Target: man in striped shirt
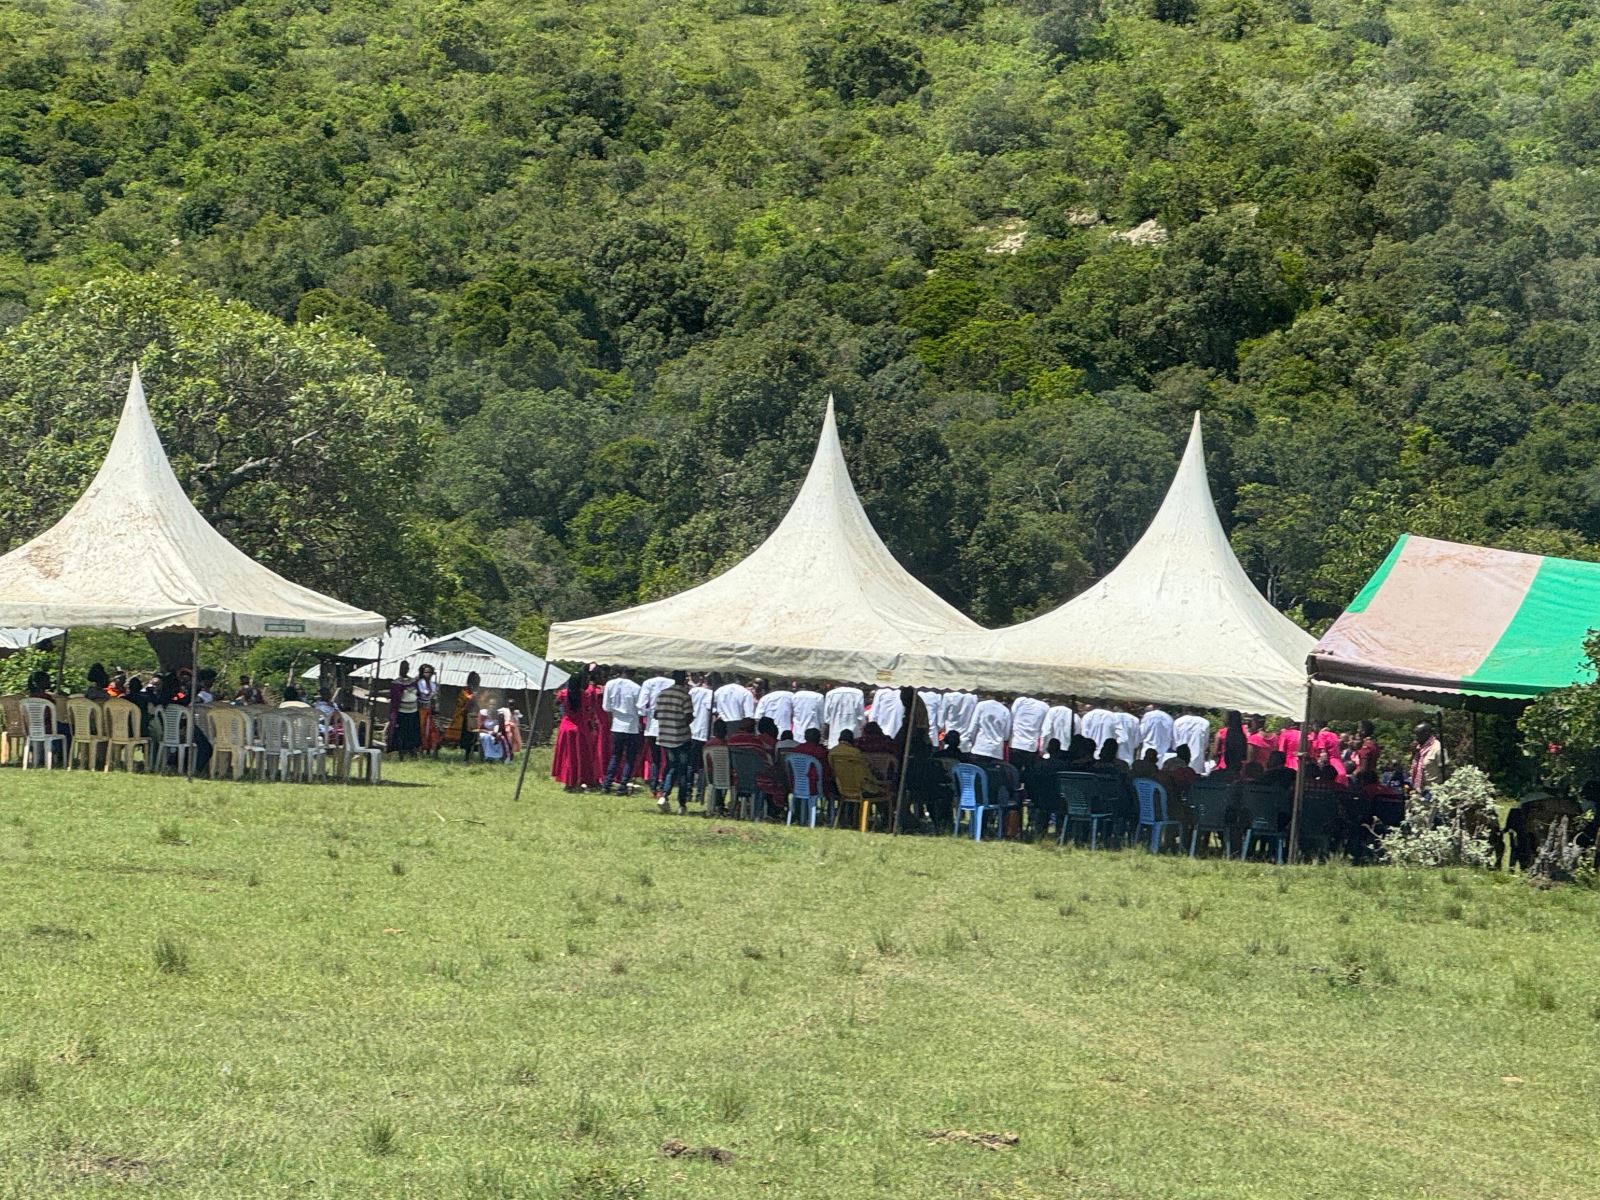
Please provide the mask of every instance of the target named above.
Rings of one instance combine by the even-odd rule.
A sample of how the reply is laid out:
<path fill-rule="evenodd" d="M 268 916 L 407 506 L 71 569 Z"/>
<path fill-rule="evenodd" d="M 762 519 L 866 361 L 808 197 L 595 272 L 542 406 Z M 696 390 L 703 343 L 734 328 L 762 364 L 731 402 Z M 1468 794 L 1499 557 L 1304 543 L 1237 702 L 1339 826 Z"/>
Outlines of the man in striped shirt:
<path fill-rule="evenodd" d="M 678 789 L 679 814 L 686 814 L 689 791 L 694 774 L 692 760 L 691 724 L 694 716 L 694 704 L 687 683 L 687 674 L 682 669 L 672 672 L 670 685 L 661 691 L 655 699 L 652 717 L 656 730 L 656 745 L 666 756 L 666 769 L 660 780 L 656 798 L 658 809 L 664 813 L 669 811 L 669 797 L 675 782 Z"/>

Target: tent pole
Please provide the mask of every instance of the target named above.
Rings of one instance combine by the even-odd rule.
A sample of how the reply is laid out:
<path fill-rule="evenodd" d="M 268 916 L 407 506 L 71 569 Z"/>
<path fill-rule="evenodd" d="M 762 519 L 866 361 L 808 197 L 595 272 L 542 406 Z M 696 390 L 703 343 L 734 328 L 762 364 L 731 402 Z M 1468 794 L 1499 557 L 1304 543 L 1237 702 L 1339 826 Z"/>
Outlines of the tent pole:
<path fill-rule="evenodd" d="M 1291 812 L 1288 861 L 1292 865 L 1299 863 L 1299 846 L 1298 837 L 1308 764 L 1306 752 L 1308 742 L 1313 690 L 1313 684 L 1308 679 L 1304 712 L 1300 726 L 1300 745 L 1297 752 L 1300 760 L 1296 775 Z"/>
<path fill-rule="evenodd" d="M 64 629 L 59 640 L 58 668 L 56 676 L 56 690 L 63 695 L 67 694 L 65 675 L 68 631 Z"/>
<path fill-rule="evenodd" d="M 910 706 L 902 705 L 906 709 L 902 726 L 903 740 L 902 755 L 897 786 L 897 794 L 891 829 L 891 836 L 897 836 L 901 830 L 906 788 L 906 779 L 912 738 L 914 733 L 916 705 L 922 702 L 914 687 L 909 689 L 912 698 Z"/>
<path fill-rule="evenodd" d="M 1474 765 L 1478 765 L 1478 713 L 1475 709 L 1470 712 L 1471 720 L 1471 738 L 1470 747 L 1471 759 Z"/>
<path fill-rule="evenodd" d="M 380 633 L 377 643 L 377 658 L 372 667 L 372 672 L 370 677 L 366 708 L 369 721 L 369 738 L 372 719 L 376 712 L 376 691 L 381 675 L 384 638 Z"/>
<path fill-rule="evenodd" d="M 535 735 L 536 724 L 540 713 L 549 672 L 549 662 L 546 658 L 541 678 L 540 688 L 534 702 L 530 719 L 529 735 L 524 747 L 523 758 L 513 799 L 515 803 L 519 801 L 526 777 Z"/>
<path fill-rule="evenodd" d="M 187 724 L 185 761 L 186 765 L 186 779 L 192 781 L 194 768 L 196 723 L 198 716 L 196 709 L 199 680 L 198 654 L 200 633 L 198 623 L 192 633 L 190 664 L 191 678 L 187 696 L 189 712 Z"/>

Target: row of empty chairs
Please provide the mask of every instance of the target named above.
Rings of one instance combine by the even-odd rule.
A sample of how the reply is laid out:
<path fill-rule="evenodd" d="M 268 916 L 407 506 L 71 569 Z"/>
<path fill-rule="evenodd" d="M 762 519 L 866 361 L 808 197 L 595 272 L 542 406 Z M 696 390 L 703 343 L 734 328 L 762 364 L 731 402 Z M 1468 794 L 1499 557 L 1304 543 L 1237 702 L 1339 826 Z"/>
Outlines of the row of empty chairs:
<path fill-rule="evenodd" d="M 188 731 L 189 707 L 176 704 L 151 709 L 149 737 L 143 734 L 140 707 L 120 698 L 100 702 L 83 697 L 54 698 L 0 696 L 5 725 L 0 738 L 0 761 L 53 768 L 60 759 L 69 770 L 78 766 L 108 772 L 118 765 L 130 773 L 138 762 L 148 771 L 189 772 L 192 747 Z M 250 771 L 263 780 L 327 781 L 331 757 L 338 778 L 351 780 L 358 766 L 367 782 L 380 782 L 383 746 L 365 743 L 365 721 L 349 713 L 336 713 L 340 737 L 330 737 L 330 722 L 312 708 L 199 706 L 194 711 L 213 749 L 208 773 L 215 779 L 227 774 L 238 780 Z M 63 722 L 71 728 L 70 755 L 66 736 L 58 731 Z"/>

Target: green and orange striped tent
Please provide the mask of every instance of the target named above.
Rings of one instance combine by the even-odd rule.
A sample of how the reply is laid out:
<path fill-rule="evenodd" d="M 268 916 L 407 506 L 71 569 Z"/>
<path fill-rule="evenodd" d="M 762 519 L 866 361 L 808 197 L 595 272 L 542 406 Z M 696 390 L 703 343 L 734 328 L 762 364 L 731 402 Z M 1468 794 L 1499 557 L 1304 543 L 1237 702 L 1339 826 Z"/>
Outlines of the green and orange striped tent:
<path fill-rule="evenodd" d="M 1590 631 L 1600 626 L 1600 563 L 1577 561 L 1404 535 L 1354 600 L 1312 650 L 1307 665 L 1314 678 L 1450 704 L 1491 707 L 1530 701 L 1543 693 L 1595 678 L 1582 645 Z"/>

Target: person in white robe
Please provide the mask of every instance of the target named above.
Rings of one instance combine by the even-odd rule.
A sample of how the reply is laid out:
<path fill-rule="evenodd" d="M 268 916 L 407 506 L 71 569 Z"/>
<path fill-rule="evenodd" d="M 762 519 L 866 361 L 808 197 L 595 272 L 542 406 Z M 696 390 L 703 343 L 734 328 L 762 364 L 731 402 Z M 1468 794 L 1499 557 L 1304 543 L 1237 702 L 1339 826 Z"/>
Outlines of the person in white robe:
<path fill-rule="evenodd" d="M 1141 742 L 1139 756 L 1143 757 L 1146 751 L 1155 750 L 1157 763 L 1165 763 L 1170 756 L 1175 745 L 1175 723 L 1170 714 L 1156 704 L 1150 704 L 1140 718 Z"/>
<path fill-rule="evenodd" d="M 1189 746 L 1191 769 L 1202 775 L 1207 774 L 1209 766 L 1207 756 L 1210 745 L 1212 730 L 1210 722 L 1196 708 L 1187 708 L 1174 722 L 1174 744 Z"/>
<path fill-rule="evenodd" d="M 803 741 L 808 730 L 816 729 L 820 734 L 823 728 L 822 712 L 824 700 L 824 693 L 808 688 L 796 687 L 793 692 L 792 713 L 792 728 L 797 741 Z"/>
<path fill-rule="evenodd" d="M 904 706 L 898 688 L 879 688 L 874 692 L 870 714 L 870 719 L 877 724 L 884 735 L 891 738 L 896 738 L 904 724 L 905 716 Z"/>
<path fill-rule="evenodd" d="M 822 719 L 826 728 L 825 744 L 830 750 L 839 744 L 839 733 L 848 729 L 853 737 L 859 733 L 866 721 L 865 694 L 861 688 L 848 685 L 840 685 L 829 690 L 824 697 L 822 709 Z"/>
<path fill-rule="evenodd" d="M 1017 696 L 1010 705 L 1011 729 L 1010 742 L 1012 763 L 1021 771 L 1025 771 L 1042 750 L 1046 716 L 1050 707 L 1042 700 L 1029 696 Z"/>

